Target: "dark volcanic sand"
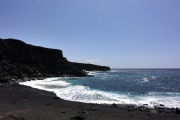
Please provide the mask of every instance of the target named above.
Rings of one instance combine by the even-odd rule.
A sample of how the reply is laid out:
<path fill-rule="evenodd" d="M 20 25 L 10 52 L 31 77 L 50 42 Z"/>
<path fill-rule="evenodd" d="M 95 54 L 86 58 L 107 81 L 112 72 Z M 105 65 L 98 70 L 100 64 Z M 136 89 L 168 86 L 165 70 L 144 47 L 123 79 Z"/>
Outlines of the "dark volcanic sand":
<path fill-rule="evenodd" d="M 56 98 L 54 93 L 49 92 L 36 89 L 30 87 L 24 86 L 18 84 L 14 84 L 9 86 L 5 88 L 4 87 L 0 87 L 0 120 L 85 120 L 129 120 L 133 119 L 142 120 L 146 119 L 149 120 L 151 119 L 156 120 L 162 119 L 163 120 L 180 120 L 180 114 L 170 113 L 159 113 L 155 110 L 148 110 L 144 111 L 136 110 L 131 110 L 130 111 L 128 107 L 116 107 L 101 105 L 87 104 L 83 103 L 66 101 L 61 99 Z"/>

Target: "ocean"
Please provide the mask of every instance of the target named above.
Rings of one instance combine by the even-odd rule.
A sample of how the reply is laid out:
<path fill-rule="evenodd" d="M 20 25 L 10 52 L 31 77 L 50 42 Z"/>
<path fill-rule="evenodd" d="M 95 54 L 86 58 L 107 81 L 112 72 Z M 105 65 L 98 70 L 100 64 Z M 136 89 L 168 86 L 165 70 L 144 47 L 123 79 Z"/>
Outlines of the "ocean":
<path fill-rule="evenodd" d="M 53 92 L 59 97 L 65 100 L 71 101 L 75 101 L 87 103 L 108 104 L 130 104 L 139 105 L 148 104 L 149 107 L 153 107 L 162 104 L 166 107 L 180 107 L 180 69 L 113 69 L 110 71 L 88 71 L 88 75 L 94 75 L 94 77 L 63 77 L 49 78 L 42 80 L 29 81 L 25 82 L 21 82 L 20 84 L 25 85 L 44 90 Z"/>

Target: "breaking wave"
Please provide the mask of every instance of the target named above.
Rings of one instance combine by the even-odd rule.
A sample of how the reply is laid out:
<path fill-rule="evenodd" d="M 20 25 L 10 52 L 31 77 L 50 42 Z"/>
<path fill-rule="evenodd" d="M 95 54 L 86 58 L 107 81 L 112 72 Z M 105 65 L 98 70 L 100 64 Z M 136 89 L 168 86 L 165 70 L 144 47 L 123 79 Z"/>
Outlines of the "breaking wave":
<path fill-rule="evenodd" d="M 20 84 L 25 85 L 44 90 L 53 92 L 59 97 L 65 100 L 71 101 L 75 101 L 87 103 L 109 104 L 114 104 L 112 103 L 121 104 L 134 104 L 138 105 L 147 104 L 151 107 L 161 104 L 163 104 L 167 107 L 180 107 L 180 93 L 166 92 L 149 92 L 145 94 L 141 95 L 136 95 L 126 92 L 127 93 L 116 92 L 112 92 L 104 91 L 96 89 L 93 89 L 87 86 L 79 85 L 75 85 L 71 83 L 70 83 L 68 78 L 48 78 L 44 80 L 29 81 L 25 82 L 21 82 Z M 149 81 L 145 78 L 144 77 L 143 81 L 147 82 Z M 93 72 L 90 74 L 94 74 Z"/>

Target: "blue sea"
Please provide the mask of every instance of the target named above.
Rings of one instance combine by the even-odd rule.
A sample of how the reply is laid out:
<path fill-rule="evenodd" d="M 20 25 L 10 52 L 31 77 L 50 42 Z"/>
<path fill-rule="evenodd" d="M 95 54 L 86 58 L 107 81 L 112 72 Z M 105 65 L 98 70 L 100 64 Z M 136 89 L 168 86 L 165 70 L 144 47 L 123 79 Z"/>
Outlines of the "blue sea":
<path fill-rule="evenodd" d="M 68 77 L 48 78 L 44 80 L 29 81 L 20 83 L 21 84 L 29 86 L 40 89 L 54 92 L 57 96 L 65 100 L 71 101 L 75 101 L 87 103 L 108 104 L 114 104 L 112 103 L 121 104 L 130 104 L 139 105 L 148 104 L 149 107 L 153 107 L 162 104 L 166 107 L 180 107 L 180 69 L 113 69 L 110 71 L 92 71 L 87 73 L 90 75 L 94 75 L 94 77 Z"/>

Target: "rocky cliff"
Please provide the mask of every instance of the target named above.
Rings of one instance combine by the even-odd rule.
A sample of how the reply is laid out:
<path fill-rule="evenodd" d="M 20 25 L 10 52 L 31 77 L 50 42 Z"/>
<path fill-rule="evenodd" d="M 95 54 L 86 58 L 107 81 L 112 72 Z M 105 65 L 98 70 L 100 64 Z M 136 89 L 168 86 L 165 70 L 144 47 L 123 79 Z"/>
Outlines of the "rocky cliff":
<path fill-rule="evenodd" d="M 97 67 L 99 66 L 81 64 L 77 63 L 72 63 L 67 60 L 63 55 L 61 50 L 46 48 L 38 46 L 34 46 L 29 44 L 27 44 L 19 40 L 13 39 L 0 39 L 0 82 L 21 81 L 26 81 L 26 80 L 38 78 L 39 79 L 46 77 L 50 77 L 71 76 L 77 76 L 82 77 L 87 75 L 86 73 L 81 70 L 104 70 L 103 69 L 103 67 L 100 69 Z"/>

